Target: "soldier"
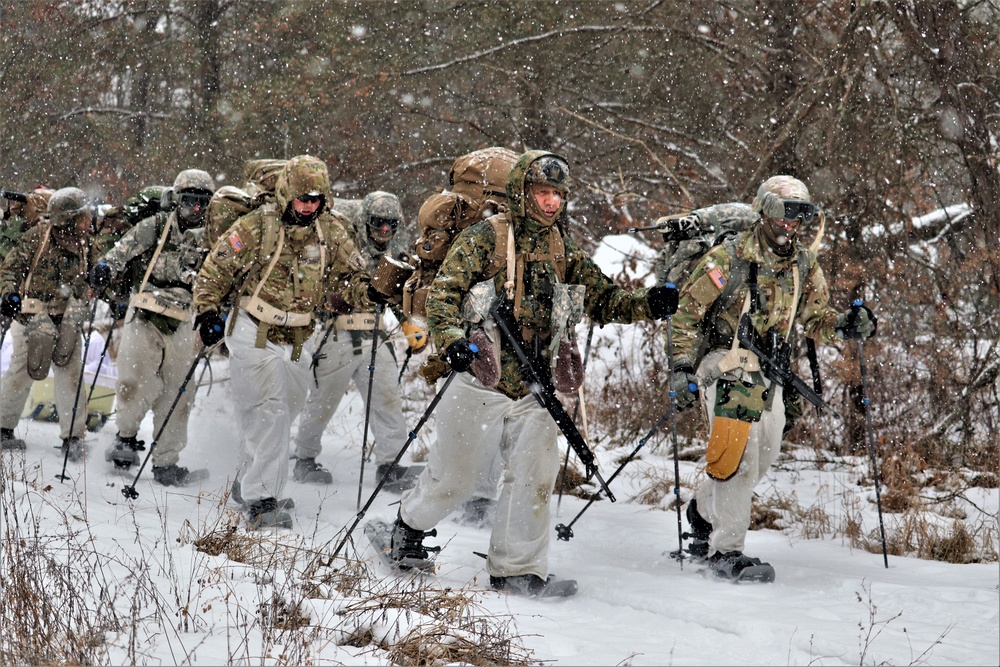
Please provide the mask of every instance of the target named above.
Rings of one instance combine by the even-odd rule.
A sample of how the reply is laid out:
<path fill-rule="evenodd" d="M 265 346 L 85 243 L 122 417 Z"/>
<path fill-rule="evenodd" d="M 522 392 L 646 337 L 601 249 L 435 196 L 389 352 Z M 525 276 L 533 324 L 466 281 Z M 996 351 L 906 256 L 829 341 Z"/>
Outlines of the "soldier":
<path fill-rule="evenodd" d="M 106 453 L 106 460 L 125 470 L 140 462 L 138 452 L 145 449 L 144 442 L 136 437 L 146 414 L 152 409 L 154 433 L 160 433 L 152 455 L 154 480 L 165 486 L 183 486 L 192 481 L 190 469 L 177 464 L 187 443 L 187 426 L 195 391 L 186 387 L 171 414 L 171 409 L 196 355 L 195 335 L 190 325 L 192 292 L 195 278 L 207 252 L 203 244 L 205 210 L 214 188 L 213 178 L 203 170 L 187 169 L 176 175 L 170 197 L 177 205 L 170 213 L 162 211 L 141 221 L 125 234 L 91 271 L 91 285 L 98 290 L 106 289 L 116 277 L 126 273 L 132 295 L 117 357 L 116 416 L 118 431 L 113 445 Z"/>
<path fill-rule="evenodd" d="M 493 589 L 521 595 L 537 596 L 572 595 L 577 587 L 571 579 L 555 583 L 548 576 L 549 502 L 559 468 L 558 429 L 552 417 L 530 394 L 516 356 L 505 342 L 497 347 L 478 331 L 465 328 L 461 313 L 466 296 L 486 288 L 487 295 L 504 289 L 513 300 L 515 317 L 539 368 L 551 368 L 554 344 L 560 348 L 552 380 L 559 387 L 559 377 L 566 374 L 552 306 L 564 287 L 584 286 L 587 295 L 581 306 L 597 323 L 628 322 L 664 317 L 676 303 L 676 291 L 661 287 L 637 290 L 631 294 L 617 287 L 569 237 L 564 237 L 555 224 L 565 209 L 570 169 L 563 158 L 544 151 L 531 151 L 521 155 L 511 171 L 507 187 L 508 210 L 461 232 L 453 243 L 431 287 L 426 308 L 430 333 L 452 369 L 459 373 L 451 383 L 462 390 L 442 397 L 437 414 L 438 438 L 416 486 L 403 494 L 391 538 L 391 557 L 404 565 L 408 559 L 426 559 L 429 551 L 421 544 L 426 532 L 474 493 L 478 475 L 492 465 L 498 441 L 504 466 L 501 493 L 492 530 L 487 566 Z M 487 348 L 474 354 L 470 336 Z M 464 373 L 473 367 L 475 376 Z"/>
<path fill-rule="evenodd" d="M 408 437 L 402 411 L 392 347 L 388 345 L 381 356 L 377 355 L 374 370 L 369 373 L 374 314 L 353 312 L 338 295 L 328 295 L 327 303 L 333 306 L 321 328 L 331 332 L 320 337 L 314 336 L 305 348 L 313 362 L 314 381 L 301 416 L 295 442 L 295 464 L 292 474 L 296 482 L 332 484 L 332 475 L 315 460 L 322 450 L 321 436 L 335 413 L 352 380 L 360 392 L 370 415 L 378 477 L 386 479 L 387 488 L 399 491 L 413 482 L 407 482 L 409 468 L 392 463 Z M 398 198 L 389 192 L 375 191 L 358 200 L 334 199 L 334 209 L 351 221 L 348 231 L 371 276 L 387 251 L 394 259 L 403 253 L 403 243 L 393 243 L 404 217 Z M 371 379 L 371 406 L 367 406 L 370 375 Z M 380 344 L 387 339 L 381 330 L 378 339 Z M 321 345 L 319 356 L 314 357 Z"/>
<path fill-rule="evenodd" d="M 745 568 L 771 567 L 743 553 L 751 512 L 752 490 L 778 456 L 785 419 L 782 387 L 763 376 L 756 356 L 741 348 L 734 336 L 741 318 L 748 313 L 757 334 L 774 334 L 786 341 L 796 321 L 802 325 L 806 336 L 822 342 L 874 335 L 876 319 L 867 308 L 838 315 L 828 304 L 828 287 L 815 255 L 796 240 L 802 226 L 818 213 L 807 188 L 800 180 L 784 175 L 769 178 L 761 185 L 751 206 L 761 216 L 751 228 L 709 251 L 698 263 L 680 293 L 680 304 L 674 320 L 674 387 L 679 409 L 694 403 L 698 396 L 690 388 L 696 386 L 711 431 L 706 473 L 686 511 L 693 539 L 689 549 L 694 557 L 708 558 L 709 567 L 721 577 L 739 578 Z"/>
<path fill-rule="evenodd" d="M 79 188 L 71 187 L 55 191 L 47 205 L 47 220 L 35 225 L 24 234 L 0 265 L 0 317 L 11 330 L 13 349 L 10 365 L 0 382 L 0 445 L 4 449 L 25 449 L 25 442 L 13 435 L 33 382 L 45 379 L 53 366 L 56 403 L 63 449 L 73 461 L 81 460 L 85 454 L 83 442 L 86 422 L 86 397 L 78 388 L 82 361 L 79 343 L 83 322 L 87 315 L 85 300 L 89 300 L 86 278 L 91 263 L 92 215 L 84 194 Z"/>
<path fill-rule="evenodd" d="M 214 345 L 224 337 L 229 348 L 234 410 L 246 457 L 235 487 L 246 506 L 248 522 L 255 528 L 272 526 L 291 527 L 291 516 L 277 505 L 288 476 L 290 426 L 302 408 L 310 382 L 309 359 L 301 350 L 314 329 L 314 316 L 326 293 L 339 292 L 348 304 L 366 310 L 373 306 L 365 295 L 370 283 L 360 258 L 343 227 L 350 223 L 330 209 L 329 177 L 325 163 L 306 154 L 287 161 L 277 180 L 274 203 L 267 203 L 237 220 L 213 247 L 198 276 L 194 294 L 195 325 L 205 345 Z M 235 287 L 238 297 L 227 326 L 219 312 L 226 294 Z"/>

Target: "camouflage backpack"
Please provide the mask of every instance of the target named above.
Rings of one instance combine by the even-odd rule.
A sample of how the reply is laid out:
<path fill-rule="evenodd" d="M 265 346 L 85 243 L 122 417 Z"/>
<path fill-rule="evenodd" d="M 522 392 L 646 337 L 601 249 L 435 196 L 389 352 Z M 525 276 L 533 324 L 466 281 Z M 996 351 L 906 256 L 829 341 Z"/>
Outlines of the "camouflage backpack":
<path fill-rule="evenodd" d="M 223 186 L 214 192 L 205 214 L 205 243 L 210 249 L 216 242 L 238 218 L 248 213 L 269 201 L 274 201 L 274 190 L 278 176 L 287 160 L 267 159 L 247 160 L 244 165 L 244 184 L 242 188 L 234 186 Z"/>
<path fill-rule="evenodd" d="M 404 287 L 403 310 L 406 316 L 418 322 L 424 322 L 427 292 L 456 235 L 466 228 L 506 208 L 506 187 L 510 171 L 519 156 L 512 151 L 501 147 L 492 147 L 466 154 L 455 160 L 449 173 L 449 188 L 429 197 L 420 208 L 418 214 L 419 236 L 414 245 L 415 254 L 418 259 L 418 267 Z"/>

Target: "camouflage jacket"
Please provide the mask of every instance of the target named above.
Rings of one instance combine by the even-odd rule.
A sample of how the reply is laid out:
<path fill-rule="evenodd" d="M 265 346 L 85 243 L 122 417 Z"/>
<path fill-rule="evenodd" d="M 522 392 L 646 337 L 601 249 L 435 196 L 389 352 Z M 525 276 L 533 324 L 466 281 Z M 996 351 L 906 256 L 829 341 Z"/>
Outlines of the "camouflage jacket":
<path fill-rule="evenodd" d="M 309 226 L 282 225 L 276 205 L 267 204 L 238 219 L 223 237 L 216 242 L 199 272 L 194 292 L 194 309 L 196 313 L 219 310 L 231 289 L 238 289 L 238 296 L 251 296 L 260 282 L 277 244 L 277 229 L 284 226 L 284 240 L 278 261 L 260 288 L 259 297 L 274 308 L 291 312 L 315 314 L 329 292 L 339 292 L 349 304 L 360 309 L 374 309 L 366 294 L 369 278 L 354 247 L 344 228 L 348 221 L 336 213 L 324 212 Z M 294 334 L 290 327 L 271 327 L 272 341 L 287 344 L 294 342 Z M 317 225 L 322 229 L 325 248 L 326 266 L 321 266 L 321 243 Z"/>
<path fill-rule="evenodd" d="M 157 258 L 143 291 L 155 295 L 157 299 L 172 307 L 186 310 L 190 307 L 194 282 L 207 252 L 203 245 L 204 227 L 181 231 L 177 221 L 176 211 L 168 214 L 161 213 L 144 219 L 127 232 L 102 258 L 116 277 L 124 272 L 130 263 L 136 260 L 128 277 L 131 291 L 138 292 L 163 232 L 167 233 L 164 245 Z"/>
<path fill-rule="evenodd" d="M 486 279 L 497 241 L 494 229 L 489 221 L 482 221 L 464 230 L 456 237 L 431 287 L 426 307 L 429 328 L 438 350 L 446 350 L 448 345 L 468 335 L 460 315 L 463 298 L 472 286 Z M 566 259 L 565 283 L 586 286 L 584 310 L 598 324 L 617 322 L 627 323 L 651 319 L 645 288 L 631 294 L 617 286 L 571 238 L 563 237 Z M 551 339 L 553 284 L 558 282 L 555 263 L 551 261 L 527 262 L 524 271 L 524 291 L 520 308 L 516 315 L 523 330 L 527 329 L 540 343 L 540 356 L 548 366 L 549 356 L 548 344 Z M 530 218 L 512 218 L 509 212 L 501 215 L 514 224 L 516 253 L 549 254 L 549 230 Z M 501 378 L 497 389 L 511 399 L 520 399 L 530 391 L 521 376 L 519 363 L 513 351 L 501 345 Z M 502 293 L 507 276 L 506 265 L 492 278 L 497 294 Z"/>
<path fill-rule="evenodd" d="M 35 298 L 48 303 L 50 312 L 63 311 L 72 296 L 81 301 L 87 290 L 86 278 L 96 256 L 92 244 L 92 235 L 73 236 L 70 246 L 62 245 L 53 234 L 49 234 L 48 239 L 35 267 L 31 268 L 37 251 L 49 227 L 49 223 L 40 223 L 27 230 L 0 265 L 0 294 L 17 293 L 26 298 Z M 31 275 L 30 287 L 23 289 L 30 271 Z M 17 320 L 23 323 L 31 316 L 21 315 Z"/>
<path fill-rule="evenodd" d="M 740 235 L 735 241 L 735 258 L 749 263 L 757 262 L 760 306 L 753 316 L 754 327 L 763 334 L 774 326 L 786 338 L 793 324 L 790 320 L 794 311 L 794 321 L 803 325 L 806 336 L 821 342 L 832 342 L 839 339 L 833 329 L 837 314 L 828 306 L 829 292 L 823 272 L 814 254 L 796 245 L 796 252 L 786 258 L 777 256 L 766 247 L 758 225 Z M 722 244 L 711 249 L 697 264 L 690 277 L 681 290 L 679 308 L 673 319 L 673 341 L 675 362 L 678 367 L 696 367 L 701 355 L 710 350 L 730 346 L 750 289 L 745 282 L 737 288 L 725 304 L 716 304 L 733 272 L 729 253 Z M 797 304 L 793 304 L 794 284 L 792 268 L 802 256 L 808 257 L 808 266 L 799 267 L 799 296 Z"/>

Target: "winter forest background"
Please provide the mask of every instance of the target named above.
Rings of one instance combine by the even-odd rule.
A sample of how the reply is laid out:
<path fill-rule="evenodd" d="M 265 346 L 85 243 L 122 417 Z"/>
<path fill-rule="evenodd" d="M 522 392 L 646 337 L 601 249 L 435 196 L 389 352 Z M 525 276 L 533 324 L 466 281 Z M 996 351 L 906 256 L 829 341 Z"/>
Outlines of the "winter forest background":
<path fill-rule="evenodd" d="M 378 188 L 397 193 L 413 225 L 420 202 L 444 186 L 454 157 L 483 146 L 547 149 L 568 157 L 573 173 L 569 232 L 586 247 L 663 216 L 726 201 L 749 201 L 765 177 L 784 172 L 804 180 L 829 217 L 819 254 L 836 307 L 861 297 L 879 316 L 879 334 L 866 344 L 872 423 L 884 469 L 884 501 L 891 512 L 925 507 L 924 486 L 936 484 L 959 496 L 970 487 L 997 489 L 1000 456 L 1000 3 L 995 0 L 638 0 L 573 2 L 497 0 L 332 1 L 208 0 L 19 0 L 0 3 L 0 189 L 76 186 L 113 205 L 149 184 L 169 184 L 181 168 L 206 168 L 221 184 L 242 184 L 244 160 L 311 154 L 327 161 L 337 196 L 352 198 Z M 646 335 L 635 349 L 610 347 L 608 354 L 641 355 L 643 363 L 609 366 L 588 399 L 593 442 L 612 448 L 635 442 L 661 413 L 666 366 L 660 336 Z M 824 394 L 845 417 L 847 426 L 808 410 L 788 439 L 843 455 L 864 453 L 865 439 L 857 349 L 847 344 L 823 352 Z M 996 560 L 996 520 L 942 557 L 956 561 Z M 697 415 L 684 414 L 679 428 L 685 439 L 699 435 Z M 642 284 L 649 276 L 624 269 L 617 278 L 624 284 Z M 636 235 L 655 250 L 663 244 L 656 232 Z"/>

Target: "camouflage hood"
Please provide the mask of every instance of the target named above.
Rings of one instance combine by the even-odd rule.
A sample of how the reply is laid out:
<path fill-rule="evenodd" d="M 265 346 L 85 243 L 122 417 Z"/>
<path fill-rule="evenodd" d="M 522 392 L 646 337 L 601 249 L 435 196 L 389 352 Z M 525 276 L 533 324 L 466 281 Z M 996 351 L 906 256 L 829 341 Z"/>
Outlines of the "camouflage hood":
<path fill-rule="evenodd" d="M 308 155 L 301 155 L 288 160 L 278 177 L 275 187 L 275 194 L 279 211 L 284 212 L 292 201 L 303 194 L 316 193 L 324 196 L 324 202 L 317 214 L 321 213 L 330 206 L 332 202 L 330 192 L 330 182 L 327 167 L 323 161 Z"/>
<path fill-rule="evenodd" d="M 521 155 L 511 170 L 506 188 L 508 203 L 508 210 L 512 220 L 516 226 L 522 226 L 526 221 L 533 220 L 528 211 L 528 204 L 526 195 L 527 177 L 532 167 L 533 163 L 547 157 L 553 157 L 565 162 L 565 158 L 551 152 L 539 150 L 532 150 Z M 564 195 L 563 207 L 565 208 L 568 191 Z M 536 226 L 546 226 L 534 220 Z"/>

